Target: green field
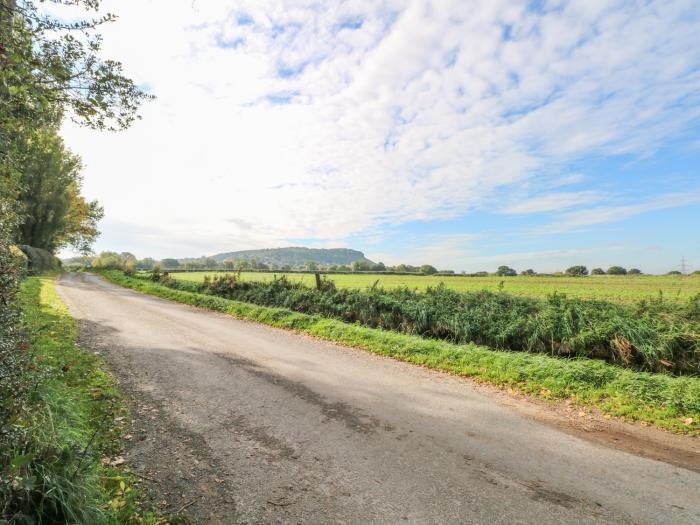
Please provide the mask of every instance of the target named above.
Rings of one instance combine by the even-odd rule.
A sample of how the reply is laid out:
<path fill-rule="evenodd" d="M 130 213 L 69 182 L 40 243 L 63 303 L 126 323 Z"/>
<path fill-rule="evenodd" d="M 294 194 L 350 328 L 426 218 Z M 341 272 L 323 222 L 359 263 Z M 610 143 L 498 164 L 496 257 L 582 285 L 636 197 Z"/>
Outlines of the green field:
<path fill-rule="evenodd" d="M 563 293 L 570 297 L 589 299 L 596 299 L 627 303 L 632 303 L 645 298 L 658 298 L 661 292 L 665 300 L 673 301 L 684 300 L 700 293 L 700 277 L 668 276 L 598 276 L 576 277 L 531 276 L 503 277 L 490 276 L 486 277 L 398 275 L 368 274 L 330 274 L 325 276 L 339 287 L 352 288 L 362 288 L 373 285 L 377 280 L 380 286 L 387 288 L 406 286 L 410 288 L 423 289 L 444 282 L 447 287 L 460 291 L 498 290 L 502 283 L 502 291 L 521 296 L 544 297 L 555 292 Z M 268 281 L 285 274 L 290 281 L 300 281 L 310 286 L 314 286 L 314 276 L 311 274 L 246 272 L 241 275 L 244 280 Z M 171 274 L 173 278 L 196 282 L 202 281 L 205 275 L 214 275 L 221 272 L 177 272 Z"/>

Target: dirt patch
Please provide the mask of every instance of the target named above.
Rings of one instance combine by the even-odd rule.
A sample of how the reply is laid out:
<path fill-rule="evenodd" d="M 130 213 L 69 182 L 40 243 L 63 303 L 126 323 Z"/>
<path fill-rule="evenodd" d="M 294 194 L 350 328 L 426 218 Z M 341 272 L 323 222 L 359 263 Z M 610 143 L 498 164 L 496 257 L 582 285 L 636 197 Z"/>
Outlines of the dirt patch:
<path fill-rule="evenodd" d="M 129 371 L 130 365 L 118 348 L 106 343 L 112 330 L 105 326 L 87 321 L 80 321 L 80 334 L 78 342 L 82 347 L 93 349 L 107 360 L 112 372 L 116 377 L 130 413 L 131 427 L 125 434 L 125 460 L 132 471 L 143 480 L 143 485 L 152 503 L 166 514 L 181 512 L 187 521 L 194 523 L 225 524 L 236 521 L 236 507 L 231 483 L 222 475 L 223 469 L 202 437 L 189 431 L 169 415 L 162 402 L 154 398 L 137 385 Z"/>

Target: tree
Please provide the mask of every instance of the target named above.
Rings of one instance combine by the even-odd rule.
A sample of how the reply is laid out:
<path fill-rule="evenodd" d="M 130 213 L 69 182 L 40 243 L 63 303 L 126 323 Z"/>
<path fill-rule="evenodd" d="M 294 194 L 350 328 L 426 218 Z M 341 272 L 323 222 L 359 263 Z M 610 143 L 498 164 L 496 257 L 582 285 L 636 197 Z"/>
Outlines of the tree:
<path fill-rule="evenodd" d="M 420 267 L 420 273 L 427 275 L 431 275 L 437 273 L 437 269 L 431 265 L 425 264 Z"/>
<path fill-rule="evenodd" d="M 172 269 L 176 269 L 180 267 L 180 264 L 178 260 L 173 258 L 165 258 L 160 261 L 160 264 L 163 269 L 168 270 Z"/>
<path fill-rule="evenodd" d="M 386 271 L 386 267 L 384 263 L 382 262 L 378 262 L 371 267 L 371 270 L 377 272 L 384 272 Z"/>
<path fill-rule="evenodd" d="M 103 210 L 96 201 L 88 202 L 80 194 L 81 179 L 80 174 L 81 164 L 79 158 L 65 149 L 62 141 L 55 130 L 51 128 L 42 128 L 35 131 L 31 140 L 27 145 L 26 162 L 20 178 L 20 210 L 22 217 L 19 228 L 19 243 L 44 249 L 52 253 L 68 245 L 84 254 L 90 253 L 92 245 L 99 234 L 97 224 L 103 215 Z"/>
<path fill-rule="evenodd" d="M 126 252 L 119 253 L 110 251 L 105 251 L 92 258 L 91 266 L 96 268 L 119 269 L 123 270 L 129 268 L 134 269 L 136 265 L 137 259 L 133 254 Z"/>
<path fill-rule="evenodd" d="M 316 262 L 312 261 L 306 261 L 304 264 L 304 268 L 308 271 L 314 271 L 318 270 L 318 265 Z"/>
<path fill-rule="evenodd" d="M 517 272 L 513 269 L 507 266 L 503 265 L 504 266 L 499 266 L 496 272 L 497 277 L 498 276 L 513 276 L 517 275 Z"/>
<path fill-rule="evenodd" d="M 586 267 L 582 265 L 574 265 L 576 266 L 569 267 L 566 271 L 565 273 L 572 276 L 584 276 L 588 275 L 588 271 Z"/>
<path fill-rule="evenodd" d="M 55 9 L 57 16 L 50 15 L 40 8 L 41 0 L 0 0 L 0 38 L 3 60 L 1 77 L 9 98 L 0 112 L 3 116 L 29 123 L 57 124 L 66 112 L 77 123 L 96 129 L 125 129 L 138 117 L 137 110 L 142 102 L 151 97 L 136 87 L 133 82 L 122 74 L 122 65 L 116 61 L 102 59 L 99 55 L 102 40 L 97 33 L 99 26 L 117 20 L 113 14 L 71 22 L 64 21 L 77 15 L 76 7 L 81 8 L 87 13 L 96 13 L 100 6 L 99 0 L 75 0 L 65 1 L 53 0 L 53 5 L 70 4 L 73 8 L 69 13 Z M 0 126 L 3 131 L 10 129 Z"/>
<path fill-rule="evenodd" d="M 605 273 L 605 271 L 603 269 L 599 268 L 594 268 L 591 272 L 592 275 L 604 275 Z"/>
<path fill-rule="evenodd" d="M 229 259 L 225 260 L 224 260 L 222 264 L 223 268 L 227 270 L 231 270 L 235 269 L 235 263 L 233 260 Z"/>
<path fill-rule="evenodd" d="M 630 275 L 638 275 L 642 274 L 641 270 L 640 270 L 636 268 L 632 268 L 627 272 L 629 276 Z"/>
<path fill-rule="evenodd" d="M 100 40 L 97 30 L 99 26 L 115 19 L 114 15 L 107 15 L 98 19 L 69 22 L 63 21 L 76 18 L 76 7 L 92 12 L 99 8 L 99 0 L 53 1 L 57 17 L 38 7 L 45 2 L 34 0 L 0 0 L 0 145 L 0 208 L 2 221 L 14 228 L 28 192 L 21 192 L 21 179 L 36 152 L 34 141 L 39 130 L 58 130 L 64 115 L 83 125 L 97 129 L 125 129 L 136 119 L 139 104 L 151 97 L 137 88 L 132 81 L 121 74 L 121 63 L 99 58 Z M 63 241 L 85 251 L 96 235 L 95 219 L 102 211 L 79 199 L 79 185 L 74 184 L 71 190 L 74 202 L 73 213 L 65 221 L 79 225 L 70 236 L 67 232 Z M 69 5 L 70 13 L 60 13 L 61 5 Z M 10 236 L 17 231 L 10 229 Z"/>
<path fill-rule="evenodd" d="M 628 271 L 624 268 L 620 266 L 613 266 L 609 268 L 608 269 L 606 273 L 609 275 L 626 275 Z"/>
<path fill-rule="evenodd" d="M 530 276 L 534 275 L 536 274 L 533 269 L 527 269 L 523 271 L 522 270 L 521 275 Z"/>
<path fill-rule="evenodd" d="M 148 270 L 152 270 L 155 266 L 157 264 L 155 260 L 152 258 L 148 257 L 137 261 L 135 266 L 137 269 Z"/>
<path fill-rule="evenodd" d="M 199 270 L 204 269 L 204 265 L 202 261 L 200 260 L 192 260 L 184 263 L 184 269 L 189 270 Z"/>
<path fill-rule="evenodd" d="M 359 261 L 354 261 L 352 264 L 352 271 L 356 272 L 365 271 L 370 271 L 370 265 L 368 261 L 364 260 L 357 260 Z"/>

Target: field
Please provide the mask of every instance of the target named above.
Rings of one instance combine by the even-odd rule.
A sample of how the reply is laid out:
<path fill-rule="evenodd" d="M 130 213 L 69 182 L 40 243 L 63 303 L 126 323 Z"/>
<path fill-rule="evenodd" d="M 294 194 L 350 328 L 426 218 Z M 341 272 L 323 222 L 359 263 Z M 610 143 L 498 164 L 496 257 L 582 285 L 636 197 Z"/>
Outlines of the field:
<path fill-rule="evenodd" d="M 407 287 L 420 290 L 443 283 L 449 288 L 459 291 L 477 291 L 482 290 L 497 291 L 502 284 L 503 291 L 520 296 L 545 297 L 556 292 L 565 294 L 570 298 L 595 299 L 625 303 L 634 303 L 645 298 L 658 298 L 661 293 L 666 301 L 682 301 L 700 293 L 700 277 L 666 276 L 599 276 L 577 277 L 528 276 L 506 277 L 489 276 L 485 277 L 398 275 L 368 274 L 330 274 L 325 276 L 340 288 L 366 288 L 378 281 L 379 286 L 386 288 Z M 285 274 L 290 281 L 301 282 L 310 286 L 314 286 L 314 278 L 313 274 L 245 272 L 242 276 L 243 281 L 268 281 Z M 216 275 L 224 272 L 208 272 L 177 272 L 170 274 L 173 278 L 200 283 L 206 275 Z"/>

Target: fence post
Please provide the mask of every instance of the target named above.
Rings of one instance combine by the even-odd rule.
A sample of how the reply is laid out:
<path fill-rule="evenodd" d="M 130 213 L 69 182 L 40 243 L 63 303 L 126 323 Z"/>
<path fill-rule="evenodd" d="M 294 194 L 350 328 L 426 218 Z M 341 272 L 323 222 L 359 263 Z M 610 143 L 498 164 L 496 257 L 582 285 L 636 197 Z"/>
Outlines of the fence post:
<path fill-rule="evenodd" d="M 316 288 L 321 291 L 322 285 L 320 274 L 319 272 L 315 272 L 315 276 Z"/>

